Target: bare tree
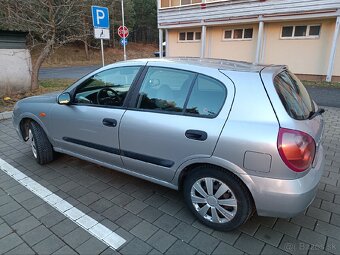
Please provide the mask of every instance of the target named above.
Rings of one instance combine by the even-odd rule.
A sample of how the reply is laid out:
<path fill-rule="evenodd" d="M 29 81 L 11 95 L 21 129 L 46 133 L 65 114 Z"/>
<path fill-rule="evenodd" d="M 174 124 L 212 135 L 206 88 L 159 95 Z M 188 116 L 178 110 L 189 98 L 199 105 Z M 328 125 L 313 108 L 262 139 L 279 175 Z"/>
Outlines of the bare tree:
<path fill-rule="evenodd" d="M 6 12 L 1 14 L 2 18 L 1 22 L 3 27 L 8 28 L 28 31 L 31 39 L 30 47 L 35 47 L 40 46 L 41 50 L 38 57 L 32 65 L 32 72 L 31 89 L 35 89 L 38 88 L 38 78 L 39 70 L 42 64 L 55 48 L 59 47 L 65 44 L 79 40 L 83 40 L 88 32 L 84 27 L 84 15 L 83 1 L 67 0 L 0 0 L 0 5 L 7 8 L 0 8 L 6 10 Z"/>

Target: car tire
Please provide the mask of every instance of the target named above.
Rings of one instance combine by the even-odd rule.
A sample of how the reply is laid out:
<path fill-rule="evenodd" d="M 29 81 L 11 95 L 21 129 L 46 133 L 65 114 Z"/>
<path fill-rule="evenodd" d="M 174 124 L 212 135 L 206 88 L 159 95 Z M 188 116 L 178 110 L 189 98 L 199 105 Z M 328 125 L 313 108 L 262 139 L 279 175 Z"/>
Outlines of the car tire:
<path fill-rule="evenodd" d="M 54 151 L 52 146 L 46 134 L 39 124 L 35 123 L 37 122 L 32 121 L 30 124 L 29 133 L 29 140 L 31 144 L 31 147 L 33 155 L 37 162 L 41 165 L 43 165 L 53 161 L 54 157 Z"/>
<path fill-rule="evenodd" d="M 184 199 L 187 205 L 200 222 L 216 230 L 223 231 L 231 231 L 246 222 L 253 212 L 253 204 L 251 196 L 248 190 L 241 180 L 231 173 L 220 168 L 208 165 L 197 167 L 191 171 L 184 181 L 183 194 L 184 192 Z"/>

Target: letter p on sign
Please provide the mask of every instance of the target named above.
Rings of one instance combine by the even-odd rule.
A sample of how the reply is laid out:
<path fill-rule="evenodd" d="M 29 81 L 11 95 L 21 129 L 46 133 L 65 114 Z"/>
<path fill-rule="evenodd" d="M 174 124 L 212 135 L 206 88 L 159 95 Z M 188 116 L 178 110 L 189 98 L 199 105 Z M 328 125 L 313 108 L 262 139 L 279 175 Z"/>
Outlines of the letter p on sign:
<path fill-rule="evenodd" d="M 103 10 L 97 9 L 96 12 L 97 22 L 96 20 L 97 24 L 101 24 L 101 21 L 99 21 L 105 18 L 105 14 Z"/>
<path fill-rule="evenodd" d="M 94 28 L 109 28 L 109 13 L 108 8 L 104 7 L 94 6 L 91 7 L 92 13 L 93 24 Z"/>

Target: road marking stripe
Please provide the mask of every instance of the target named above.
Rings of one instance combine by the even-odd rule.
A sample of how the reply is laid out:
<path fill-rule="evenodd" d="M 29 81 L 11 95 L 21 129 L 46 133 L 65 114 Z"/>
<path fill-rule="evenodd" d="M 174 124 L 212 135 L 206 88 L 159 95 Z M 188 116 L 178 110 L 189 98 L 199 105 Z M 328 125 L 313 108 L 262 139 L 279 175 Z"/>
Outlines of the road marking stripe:
<path fill-rule="evenodd" d="M 84 213 L 60 197 L 56 195 L 49 190 L 38 183 L 2 159 L 0 157 L 0 169 L 36 195 L 41 198 L 47 203 L 53 207 L 93 236 L 100 240 L 107 245 L 113 249 L 117 249 L 124 244 L 126 240 L 97 221 Z"/>

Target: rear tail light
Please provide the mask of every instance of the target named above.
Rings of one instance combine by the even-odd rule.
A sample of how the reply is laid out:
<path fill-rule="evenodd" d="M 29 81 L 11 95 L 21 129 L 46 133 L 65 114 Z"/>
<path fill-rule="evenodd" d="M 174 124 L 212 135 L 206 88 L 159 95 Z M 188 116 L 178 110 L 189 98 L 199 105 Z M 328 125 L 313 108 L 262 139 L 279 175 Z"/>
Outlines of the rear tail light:
<path fill-rule="evenodd" d="M 316 146 L 314 139 L 309 135 L 303 132 L 295 130 L 280 128 L 278 138 L 278 150 L 281 157 L 285 164 L 292 170 L 296 172 L 302 172 L 308 169 L 312 164 L 315 156 Z"/>

